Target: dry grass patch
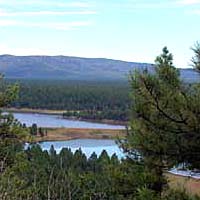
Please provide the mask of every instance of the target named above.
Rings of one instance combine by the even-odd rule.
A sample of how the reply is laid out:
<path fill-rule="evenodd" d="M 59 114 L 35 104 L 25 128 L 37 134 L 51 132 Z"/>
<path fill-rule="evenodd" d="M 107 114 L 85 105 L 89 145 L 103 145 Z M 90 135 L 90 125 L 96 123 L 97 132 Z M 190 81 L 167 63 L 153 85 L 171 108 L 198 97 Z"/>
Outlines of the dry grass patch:
<path fill-rule="evenodd" d="M 48 133 L 47 136 L 41 137 L 39 136 L 35 137 L 35 141 L 59 141 L 75 139 L 112 139 L 121 138 L 125 136 L 125 130 L 118 130 L 100 129 L 90 129 L 72 128 L 56 128 L 52 129 L 48 129 Z"/>
<path fill-rule="evenodd" d="M 175 175 L 168 173 L 166 174 L 169 181 L 169 184 L 172 189 L 177 189 L 186 190 L 186 192 L 193 195 L 197 195 L 200 196 L 200 180 L 188 177 L 186 177 Z"/>

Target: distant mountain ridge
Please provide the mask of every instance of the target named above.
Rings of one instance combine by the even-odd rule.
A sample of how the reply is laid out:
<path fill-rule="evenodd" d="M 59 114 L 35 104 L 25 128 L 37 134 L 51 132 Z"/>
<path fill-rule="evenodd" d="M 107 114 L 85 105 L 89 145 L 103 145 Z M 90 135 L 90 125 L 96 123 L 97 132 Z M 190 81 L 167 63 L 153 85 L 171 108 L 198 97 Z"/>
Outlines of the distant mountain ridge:
<path fill-rule="evenodd" d="M 4 55 L 0 55 L 0 73 L 3 73 L 7 78 L 24 79 L 41 79 L 72 80 L 83 80 L 94 81 L 92 80 L 100 81 L 102 80 L 107 81 L 111 81 L 126 80 L 129 73 L 135 69 L 142 70 L 147 68 L 149 71 L 153 72 L 154 68 L 153 64 L 132 62 L 128 62 L 124 61 L 101 58 L 87 58 L 64 56 L 22 56 Z M 181 69 L 181 76 L 185 81 L 190 82 L 196 81 L 200 78 L 199 74 L 192 69 Z"/>

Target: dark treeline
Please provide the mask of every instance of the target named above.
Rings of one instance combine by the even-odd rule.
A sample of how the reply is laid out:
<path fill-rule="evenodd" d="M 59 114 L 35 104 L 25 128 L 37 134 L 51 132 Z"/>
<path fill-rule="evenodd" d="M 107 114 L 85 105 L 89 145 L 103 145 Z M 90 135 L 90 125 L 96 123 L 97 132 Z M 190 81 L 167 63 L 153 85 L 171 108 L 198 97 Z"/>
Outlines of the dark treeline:
<path fill-rule="evenodd" d="M 86 156 L 80 149 L 72 153 L 70 149 L 64 148 L 57 154 L 53 146 L 52 146 L 49 152 L 43 151 L 39 145 L 33 145 L 25 151 L 15 151 L 16 156 L 14 161 L 9 160 L 12 164 L 11 167 L 6 170 L 0 178 L 0 198 L 7 200 L 26 199 L 35 200 L 56 200 L 60 199 L 75 200 L 135 200 L 159 200 L 160 198 L 154 192 L 147 189 L 153 187 L 153 177 L 146 174 L 144 166 L 130 159 L 119 160 L 115 153 L 110 158 L 104 149 L 99 157 L 94 153 L 88 158 Z M 199 200 L 199 197 L 191 198 L 184 192 L 169 190 L 164 194 L 163 200 L 180 200 L 184 199 L 189 200 Z"/>
<path fill-rule="evenodd" d="M 66 118 L 74 118 L 88 120 L 104 120 L 104 119 L 108 120 L 123 121 L 128 121 L 129 111 L 127 110 L 121 110 L 117 109 L 113 110 L 108 109 L 106 110 L 98 111 L 94 110 L 76 111 L 67 111 L 63 113 L 63 117 Z"/>
<path fill-rule="evenodd" d="M 105 150 L 104 150 L 98 158 L 94 152 L 88 159 L 79 149 L 73 154 L 70 149 L 62 149 L 58 155 L 52 146 L 49 153 L 46 151 L 42 151 L 39 144 L 28 149 L 17 157 L 13 166 L 0 181 L 1 185 L 0 192 L 2 198 L 13 199 L 37 199 L 44 200 L 49 199 L 53 200 L 64 199 L 80 200 L 99 199 L 113 199 L 113 200 L 129 198 L 130 199 L 136 195 L 138 186 L 142 180 L 142 177 L 136 181 L 134 181 L 138 175 L 134 171 L 140 171 L 140 166 L 128 170 L 128 162 L 124 161 L 120 162 L 115 154 L 110 158 Z M 9 183 L 7 180 L 9 177 Z"/>
<path fill-rule="evenodd" d="M 19 97 L 11 106 L 19 108 L 45 109 L 56 110 L 65 110 L 70 112 L 66 112 L 65 117 L 70 117 L 74 115 L 79 118 L 92 119 L 100 120 L 101 119 L 112 119 L 116 120 L 127 121 L 128 117 L 128 109 L 130 104 L 129 95 L 129 87 L 127 83 L 123 82 L 83 82 L 49 81 L 37 81 L 19 80 L 20 90 Z M 82 111 L 80 112 L 71 112 L 72 111 Z"/>

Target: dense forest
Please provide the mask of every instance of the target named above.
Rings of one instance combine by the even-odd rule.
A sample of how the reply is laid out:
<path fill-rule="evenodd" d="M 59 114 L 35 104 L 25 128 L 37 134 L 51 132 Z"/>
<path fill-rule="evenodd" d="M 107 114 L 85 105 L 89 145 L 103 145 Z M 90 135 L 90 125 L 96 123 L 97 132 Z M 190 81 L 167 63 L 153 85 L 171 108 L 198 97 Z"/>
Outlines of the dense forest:
<path fill-rule="evenodd" d="M 86 119 L 91 119 L 95 120 L 108 119 L 123 121 L 128 121 L 128 110 L 130 106 L 129 91 L 129 87 L 127 82 L 96 82 L 58 81 L 49 81 L 21 80 L 16 82 L 18 82 L 20 86 L 19 98 L 13 103 L 10 105 L 19 108 L 45 109 L 56 110 L 60 110 L 67 111 L 64 113 L 64 117 L 74 117 Z M 12 81 L 8 80 L 10 82 Z"/>
<path fill-rule="evenodd" d="M 0 113 L 0 199 L 5 200 L 59 200 L 132 200 L 199 200 L 200 198 L 189 193 L 180 186 L 176 188 L 171 185 L 167 177 L 168 172 L 172 167 L 181 165 L 186 169 L 200 170 L 200 86 L 199 82 L 189 86 L 182 83 L 179 72 L 173 65 L 173 57 L 165 46 L 162 52 L 156 59 L 156 74 L 151 74 L 146 70 L 132 74 L 130 84 L 131 101 L 130 112 L 131 118 L 126 137 L 117 142 L 125 154 L 123 159 L 119 160 L 115 154 L 111 158 L 104 150 L 99 157 L 94 153 L 88 158 L 82 153 L 80 149 L 73 153 L 68 149 L 63 149 L 57 153 L 52 145 L 50 152 L 42 150 L 39 145 L 31 144 L 28 148 L 24 148 L 26 142 L 31 142 L 33 136 L 30 135 L 28 129 L 19 122 L 15 120 L 11 114 Z M 3 107 L 10 105 L 16 97 L 19 87 L 16 85 L 8 85 L 1 82 L 0 105 Z M 198 43 L 194 48 L 194 56 L 192 59 L 195 70 L 200 74 L 200 46 Z M 36 131 L 35 125 L 32 129 L 32 133 Z"/>
<path fill-rule="evenodd" d="M 94 152 L 88 159 L 79 149 L 73 154 L 70 149 L 62 149 L 58 155 L 52 146 L 49 152 L 45 151 L 42 151 L 39 145 L 34 145 L 24 152 L 18 153 L 12 166 L 12 168 L 6 170 L 0 180 L 0 198 L 5 199 L 14 200 L 18 199 L 45 200 L 49 199 L 54 200 L 63 199 L 72 200 L 118 200 L 133 199 L 148 200 L 159 199 L 155 193 L 148 191 L 146 187 L 152 187 L 152 176 L 147 176 L 144 172 L 144 167 L 130 160 L 124 160 L 120 161 L 114 153 L 110 158 L 105 150 L 104 150 L 98 158 Z M 180 200 L 189 198 L 186 193 L 173 190 L 171 190 L 166 192 L 164 199 L 176 199 Z M 195 200 L 200 199 L 196 197 Z M 138 188 L 142 188 L 139 191 Z"/>

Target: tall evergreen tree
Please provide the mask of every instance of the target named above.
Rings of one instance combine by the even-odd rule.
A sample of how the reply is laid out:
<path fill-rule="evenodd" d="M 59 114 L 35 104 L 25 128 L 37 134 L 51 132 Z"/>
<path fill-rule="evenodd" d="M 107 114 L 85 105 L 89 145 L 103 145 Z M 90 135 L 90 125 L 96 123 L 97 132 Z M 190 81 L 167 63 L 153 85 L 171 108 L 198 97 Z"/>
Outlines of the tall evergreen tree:
<path fill-rule="evenodd" d="M 14 161 L 15 156 L 18 151 L 22 149 L 23 141 L 27 139 L 27 136 L 26 129 L 23 128 L 19 122 L 14 119 L 13 115 L 4 113 L 0 110 L 0 174 L 4 171 L 7 166 L 11 165 Z M 2 109 L 3 107 L 7 107 L 17 96 L 18 90 L 18 86 L 16 85 L 7 85 L 4 80 L 2 75 L 0 78 L 0 109 Z"/>
<path fill-rule="evenodd" d="M 156 58 L 155 74 L 148 73 L 147 69 L 142 72 L 137 72 L 131 75 L 132 99 L 133 104 L 132 109 L 130 127 L 127 138 L 122 145 L 124 149 L 128 152 L 130 157 L 135 159 L 136 155 L 142 164 L 143 162 L 147 172 L 152 178 L 151 184 L 147 187 L 161 193 L 166 182 L 166 181 L 163 175 L 164 171 L 179 163 L 188 163 L 196 166 L 200 154 L 199 147 L 199 133 L 200 117 L 198 113 L 200 113 L 200 105 L 199 101 L 200 93 L 198 87 L 190 87 L 184 84 L 180 79 L 179 72 L 173 65 L 173 57 L 165 47 L 161 55 Z"/>
<path fill-rule="evenodd" d="M 37 124 L 33 123 L 35 124 L 32 124 L 31 128 L 30 126 L 30 134 L 36 136 L 38 132 L 38 129 Z"/>

